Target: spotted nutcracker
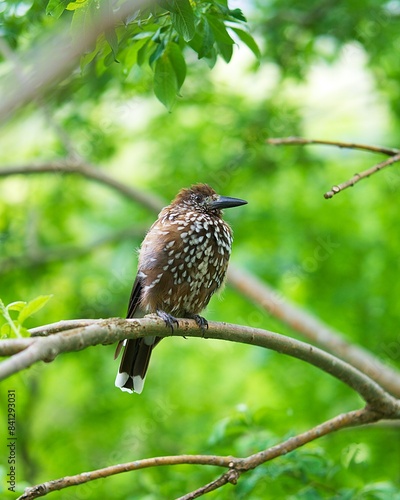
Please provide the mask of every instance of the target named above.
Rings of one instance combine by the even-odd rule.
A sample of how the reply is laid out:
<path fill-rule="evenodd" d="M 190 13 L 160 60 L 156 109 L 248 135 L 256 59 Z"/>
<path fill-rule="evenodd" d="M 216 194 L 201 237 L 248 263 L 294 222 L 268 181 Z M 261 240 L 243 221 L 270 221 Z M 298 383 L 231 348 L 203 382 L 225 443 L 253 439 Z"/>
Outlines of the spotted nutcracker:
<path fill-rule="evenodd" d="M 147 313 L 156 313 L 173 330 L 174 324 L 178 325 L 177 317 L 194 319 L 199 327 L 203 329 L 208 327 L 207 320 L 198 314 L 209 304 L 210 297 L 223 285 L 231 252 L 232 232 L 230 227 L 222 218 L 222 209 L 247 204 L 244 200 L 220 196 L 207 184 L 197 184 L 190 188 L 181 190 L 171 204 L 163 209 L 147 234 L 141 246 L 137 274 L 130 297 L 127 318 L 137 317 Z M 116 353 L 124 346 L 124 352 L 115 384 L 124 391 L 141 393 L 152 350 L 162 338 L 155 336 L 140 339 L 126 340 L 119 343 Z"/>

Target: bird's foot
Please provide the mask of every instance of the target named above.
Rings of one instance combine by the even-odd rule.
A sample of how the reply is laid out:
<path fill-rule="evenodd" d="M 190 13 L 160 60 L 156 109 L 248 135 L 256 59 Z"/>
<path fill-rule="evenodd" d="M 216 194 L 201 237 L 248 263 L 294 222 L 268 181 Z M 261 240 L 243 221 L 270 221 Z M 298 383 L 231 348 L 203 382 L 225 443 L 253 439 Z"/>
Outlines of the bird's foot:
<path fill-rule="evenodd" d="M 201 328 L 203 338 L 205 335 L 205 330 L 208 329 L 208 321 L 203 317 L 199 315 L 195 314 L 194 314 L 190 316 L 193 320 L 194 319 L 198 327 Z"/>
<path fill-rule="evenodd" d="M 179 327 L 179 323 L 177 319 L 173 316 L 169 314 L 162 310 L 158 309 L 156 312 L 159 317 L 165 321 L 166 326 L 171 328 L 172 335 L 174 331 L 174 325 L 175 323 L 177 327 Z"/>

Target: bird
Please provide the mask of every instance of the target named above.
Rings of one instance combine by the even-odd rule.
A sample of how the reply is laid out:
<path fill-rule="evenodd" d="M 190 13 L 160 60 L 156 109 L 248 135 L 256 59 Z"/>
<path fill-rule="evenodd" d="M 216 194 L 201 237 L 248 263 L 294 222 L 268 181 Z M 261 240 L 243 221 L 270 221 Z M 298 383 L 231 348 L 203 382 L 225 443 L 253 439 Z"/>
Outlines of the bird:
<path fill-rule="evenodd" d="M 233 238 L 232 230 L 222 217 L 222 210 L 247 204 L 246 200 L 222 196 L 207 184 L 195 184 L 188 188 L 181 189 L 172 202 L 161 210 L 157 219 L 147 233 L 140 247 L 137 273 L 129 300 L 127 318 L 141 317 L 146 314 L 157 314 L 174 333 L 174 325 L 179 326 L 178 318 L 194 319 L 199 327 L 204 331 L 208 328 L 208 321 L 199 314 L 208 304 L 213 294 L 224 285 Z M 123 347 L 123 354 L 115 384 L 123 391 L 141 394 L 153 347 L 162 339 L 156 336 L 148 336 L 140 339 L 126 339 L 119 342 L 115 355 L 116 359 Z"/>

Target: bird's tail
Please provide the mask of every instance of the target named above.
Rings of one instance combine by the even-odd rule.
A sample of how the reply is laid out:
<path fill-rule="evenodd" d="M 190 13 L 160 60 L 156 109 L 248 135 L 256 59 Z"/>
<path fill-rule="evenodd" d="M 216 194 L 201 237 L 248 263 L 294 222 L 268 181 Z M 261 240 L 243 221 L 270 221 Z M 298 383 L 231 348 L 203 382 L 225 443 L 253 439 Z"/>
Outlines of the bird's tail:
<path fill-rule="evenodd" d="M 128 339 L 120 342 L 117 348 L 115 357 L 117 357 L 122 347 L 124 348 L 123 354 L 118 373 L 115 382 L 115 386 L 120 388 L 122 391 L 140 393 L 142 392 L 145 378 L 152 350 L 159 340 L 157 337 L 152 336 L 139 339 Z"/>

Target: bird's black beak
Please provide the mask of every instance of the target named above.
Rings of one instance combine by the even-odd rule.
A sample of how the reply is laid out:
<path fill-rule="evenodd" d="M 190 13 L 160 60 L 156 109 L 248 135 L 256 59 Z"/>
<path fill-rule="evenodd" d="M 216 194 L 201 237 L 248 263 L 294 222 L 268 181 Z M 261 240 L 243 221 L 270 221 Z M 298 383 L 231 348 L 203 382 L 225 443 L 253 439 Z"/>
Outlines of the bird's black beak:
<path fill-rule="evenodd" d="M 228 197 L 220 196 L 219 197 L 219 198 L 211 203 L 211 208 L 214 209 L 222 209 L 234 207 L 243 205 L 247 204 L 247 201 L 241 199 Z"/>

